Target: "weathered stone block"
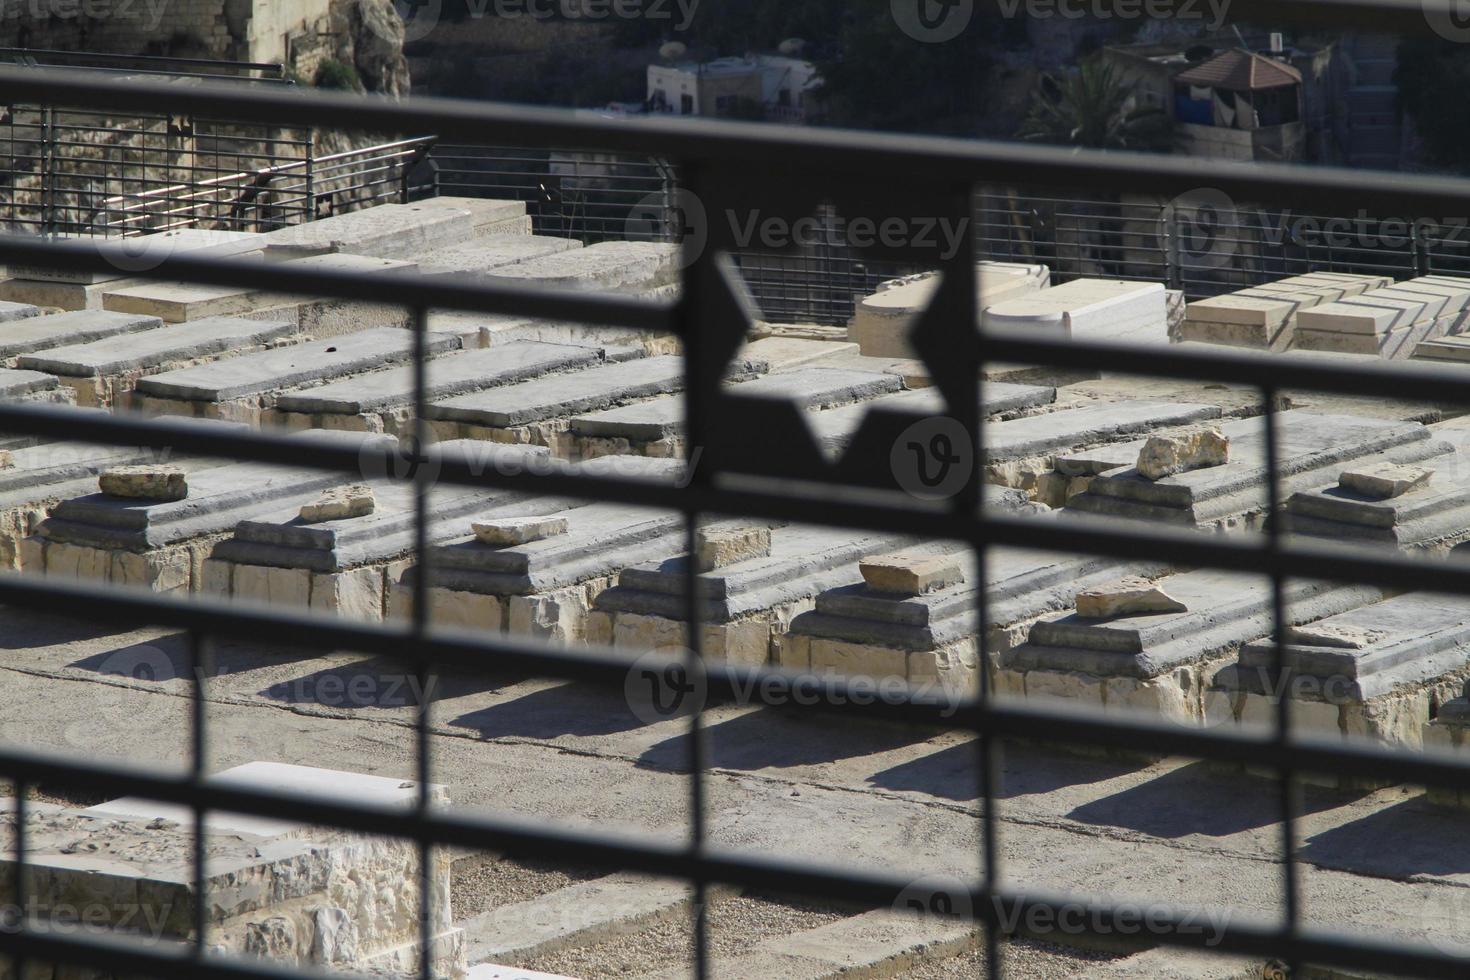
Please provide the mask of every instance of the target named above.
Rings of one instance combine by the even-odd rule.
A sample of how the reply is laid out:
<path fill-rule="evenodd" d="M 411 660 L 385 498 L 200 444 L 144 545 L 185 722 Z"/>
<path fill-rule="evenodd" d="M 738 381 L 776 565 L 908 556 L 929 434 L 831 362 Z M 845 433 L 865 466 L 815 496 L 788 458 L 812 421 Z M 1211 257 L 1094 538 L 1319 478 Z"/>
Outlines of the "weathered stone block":
<path fill-rule="evenodd" d="M 496 596 L 432 587 L 428 590 L 430 611 L 429 619 L 432 626 L 472 629 L 498 633 L 503 630 L 504 612 L 501 600 Z M 406 605 L 411 609 L 411 590 L 407 590 L 410 597 Z"/>
<path fill-rule="evenodd" d="M 1419 466 L 1384 462 L 1344 471 L 1339 476 L 1339 486 L 1367 497 L 1379 500 L 1393 498 L 1424 486 L 1434 474 L 1433 470 Z"/>
<path fill-rule="evenodd" d="M 1101 618 L 1124 615 L 1183 612 L 1187 611 L 1187 606 L 1166 593 L 1162 588 L 1146 579 L 1129 576 L 1103 586 L 1078 592 L 1076 600 L 1077 615 L 1092 618 Z"/>
<path fill-rule="evenodd" d="M 566 533 L 569 525 L 564 517 L 554 516 L 536 517 L 509 517 L 473 522 L 471 528 L 477 539 L 485 544 L 497 547 L 507 547 L 519 545 Z"/>
<path fill-rule="evenodd" d="M 696 564 L 700 571 L 709 571 L 752 558 L 763 557 L 770 555 L 771 539 L 769 527 L 738 527 L 734 528 L 701 528 L 696 531 Z"/>
<path fill-rule="evenodd" d="M 1229 440 L 1217 427 L 1192 428 L 1176 434 L 1150 436 L 1139 453 L 1137 468 L 1138 474 L 1150 480 L 1158 480 L 1182 472 L 1225 464 L 1229 459 Z"/>
<path fill-rule="evenodd" d="M 915 596 L 939 590 L 964 581 L 963 557 L 959 554 L 919 554 L 907 552 L 895 552 L 866 559 L 859 563 L 860 573 L 869 587 L 878 591 L 909 596 Z"/>
<path fill-rule="evenodd" d="M 311 581 L 310 606 L 313 610 L 333 613 L 355 621 L 379 621 L 383 615 L 383 578 L 381 568 L 365 567 L 330 573 L 313 573 Z"/>
<path fill-rule="evenodd" d="M 234 593 L 236 598 L 282 606 L 307 607 L 310 600 L 311 572 L 305 569 L 283 568 L 256 565 L 238 564 L 234 571 Z"/>
<path fill-rule="evenodd" d="M 299 513 L 300 519 L 307 524 L 365 516 L 374 512 L 375 500 L 371 487 L 364 485 L 349 485 L 328 489 L 316 499 L 302 506 Z"/>
<path fill-rule="evenodd" d="M 169 501 L 186 499 L 188 491 L 187 477 L 183 468 L 167 465 L 135 465 L 110 468 L 99 475 L 99 489 L 105 494 L 117 497 Z"/>

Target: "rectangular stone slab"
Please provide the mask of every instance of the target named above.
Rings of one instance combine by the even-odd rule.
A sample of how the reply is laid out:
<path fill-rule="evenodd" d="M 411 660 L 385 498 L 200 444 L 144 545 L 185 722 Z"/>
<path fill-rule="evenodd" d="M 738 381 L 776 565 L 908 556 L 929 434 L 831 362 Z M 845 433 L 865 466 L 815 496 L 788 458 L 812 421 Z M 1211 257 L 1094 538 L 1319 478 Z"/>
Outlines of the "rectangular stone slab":
<path fill-rule="evenodd" d="M 227 532 L 243 519 L 280 507 L 285 499 L 298 498 L 304 503 L 322 489 L 343 483 L 343 475 L 315 469 L 263 465 L 256 463 L 229 463 L 189 473 L 189 495 L 183 500 L 164 502 L 119 499 L 96 493 L 60 502 L 40 528 L 40 534 L 49 540 L 139 551 L 206 535 Z M 329 440 L 355 446 L 387 438 L 356 433 L 309 431 L 292 438 Z"/>
<path fill-rule="evenodd" d="M 1284 279 L 1275 282 L 1189 303 L 1186 309 L 1186 323 L 1193 321 L 1247 325 L 1274 328 L 1284 325 L 1299 311 L 1388 285 L 1392 280 L 1383 276 L 1339 274 L 1311 274 Z"/>
<path fill-rule="evenodd" d="M 1129 401 L 1062 410 L 1041 415 L 993 423 L 986 427 L 985 448 L 987 461 L 1035 457 L 1074 447 L 1103 442 L 1132 434 L 1160 428 L 1216 419 L 1222 415 L 1221 407 L 1213 405 L 1143 401 Z"/>
<path fill-rule="evenodd" d="M 224 287 L 178 282 L 148 282 L 106 292 L 102 300 L 103 308 L 108 310 L 157 316 L 168 322 L 179 323 L 211 316 L 226 316 L 247 312 L 255 308 L 258 291 L 246 288 Z"/>
<path fill-rule="evenodd" d="M 1181 473 L 1153 482 L 1137 476 L 1134 466 L 1143 441 L 1118 444 L 1084 454 L 1085 462 L 1070 457 L 1064 470 L 1059 457 L 1059 472 L 1107 470 L 1094 479 L 1086 497 L 1108 496 L 1173 507 L 1186 507 L 1218 496 L 1262 486 L 1265 474 L 1264 421 L 1259 418 L 1225 420 L 1218 426 L 1231 441 L 1230 461 L 1223 465 Z M 1426 451 L 1430 450 L 1429 431 L 1417 423 L 1347 416 L 1321 415 L 1304 411 L 1287 411 L 1279 414 L 1279 472 L 1284 478 L 1372 455 L 1409 444 L 1423 442 Z"/>
<path fill-rule="evenodd" d="M 106 338 L 88 343 L 52 348 L 20 356 L 17 366 L 62 376 L 81 377 L 106 376 L 156 367 L 162 364 L 211 356 L 243 348 L 263 346 L 276 339 L 290 336 L 296 329 L 295 322 L 276 322 L 224 317 L 212 317 L 155 330 Z"/>
<path fill-rule="evenodd" d="M 209 256 L 221 257 L 260 251 L 265 245 L 265 234 L 192 228 L 182 228 L 169 231 L 134 237 L 122 242 L 113 239 L 108 245 L 126 249 L 133 269 L 145 269 L 172 255 Z M 117 280 L 133 274 L 130 269 L 121 268 L 108 272 L 95 272 L 27 264 L 10 264 L 6 272 L 14 278 L 60 283 L 91 284 Z M 95 240 L 84 237 L 80 241 L 87 243 Z"/>
<path fill-rule="evenodd" d="M 1345 678 L 1355 683 L 1350 693 L 1364 699 L 1382 692 L 1390 683 L 1422 682 L 1462 668 L 1470 657 L 1470 603 L 1463 598 L 1427 593 L 1409 593 L 1316 621 L 1312 627 L 1335 627 L 1373 632 L 1378 638 L 1359 649 L 1319 646 L 1294 642 L 1285 644 L 1286 665 L 1290 671 L 1322 678 Z M 1263 668 L 1268 672 L 1274 663 L 1275 644 L 1263 641 L 1242 648 L 1239 661 L 1239 679 L 1255 685 Z"/>
<path fill-rule="evenodd" d="M 516 341 L 490 348 L 454 351 L 427 361 L 427 396 L 434 400 L 507 384 L 550 373 L 603 364 L 604 352 L 602 348 L 528 341 Z M 351 377 L 320 386 L 282 394 L 276 404 L 283 412 L 357 414 L 408 405 L 413 401 L 413 368 L 401 367 Z"/>
<path fill-rule="evenodd" d="M 317 220 L 267 233 L 267 260 L 302 257 L 332 252 L 346 252 L 383 258 L 409 258 L 414 254 L 468 240 L 474 236 L 475 226 L 471 211 L 455 208 L 392 204 L 377 206 Z"/>
<path fill-rule="evenodd" d="M 848 445 L 871 409 L 879 409 L 913 415 L 915 420 L 945 413 L 946 407 L 943 395 L 937 388 L 927 387 L 885 395 L 863 402 L 814 413 L 806 420 L 820 447 L 829 452 L 839 451 Z M 1047 405 L 1055 401 L 1057 390 L 1053 387 L 995 382 L 985 382 L 982 387 L 983 406 L 987 415 L 1003 414 Z"/>
<path fill-rule="evenodd" d="M 756 612 L 815 595 L 827 589 L 862 581 L 856 563 L 863 557 L 911 544 L 912 540 L 901 535 L 790 525 L 772 530 L 771 554 L 700 574 L 698 586 L 704 611 L 710 622 L 724 622 L 749 612 Z M 618 585 L 600 595 L 597 608 L 611 611 L 655 615 L 678 620 L 684 618 L 684 556 L 627 568 L 619 577 Z"/>
<path fill-rule="evenodd" d="M 65 345 L 86 343 L 114 336 L 155 329 L 163 325 L 159 317 L 99 310 L 78 310 L 29 318 L 7 324 L 0 332 L 0 359 L 7 359 L 39 350 Z"/>
<path fill-rule="evenodd" d="M 684 382 L 684 366 L 681 358 L 670 354 L 592 368 L 462 395 L 435 402 L 427 410 L 428 417 L 495 427 L 508 427 L 600 409 L 629 399 L 644 398 L 679 390 Z"/>
<path fill-rule="evenodd" d="M 33 370 L 0 368 L 0 400 L 24 399 L 26 396 L 59 389 L 59 383 L 52 374 Z"/>
<path fill-rule="evenodd" d="M 1378 290 L 1349 300 L 1326 304 L 1299 313 L 1297 317 L 1298 331 L 1306 330 L 1358 334 L 1382 334 L 1397 328 L 1406 327 L 1434 317 L 1433 308 L 1444 305 L 1442 298 L 1396 292 L 1392 290 Z"/>
<path fill-rule="evenodd" d="M 414 258 L 422 274 L 429 275 L 477 273 L 498 267 L 515 264 L 548 255 L 581 248 L 583 244 L 575 239 L 547 236 L 506 234 L 487 236 L 417 254 Z"/>
<path fill-rule="evenodd" d="M 0 301 L 0 322 L 8 322 L 33 317 L 40 314 L 39 308 L 30 304 Z"/>
<path fill-rule="evenodd" d="M 1027 642 L 1002 656 L 1002 665 L 1010 669 L 1079 671 L 1099 676 L 1154 677 L 1177 666 L 1215 656 L 1255 639 L 1272 628 L 1270 583 L 1263 577 L 1206 569 L 1169 576 L 1160 581 L 1164 589 L 1190 606 L 1188 612 L 1118 617 L 1103 620 L 1083 618 L 1070 611 L 1043 618 L 1032 627 Z M 1342 586 L 1322 581 L 1292 579 L 1285 582 L 1286 616 L 1291 625 L 1307 622 L 1381 599 L 1383 591 L 1364 586 Z"/>
<path fill-rule="evenodd" d="M 769 375 L 730 387 L 731 392 L 746 396 L 771 398 L 789 402 L 805 411 L 867 399 L 875 395 L 897 391 L 903 383 L 897 375 L 816 367 Z M 571 420 L 571 431 L 586 437 L 620 437 L 640 441 L 654 440 L 684 430 L 684 405 L 681 397 L 664 397 L 580 416 Z"/>
<path fill-rule="evenodd" d="M 1426 484 L 1397 497 L 1385 499 L 1369 499 L 1335 485 L 1314 488 L 1295 493 L 1287 501 L 1287 513 L 1346 524 L 1385 529 L 1403 525 L 1470 504 L 1470 485 L 1465 482 L 1464 474 L 1470 471 L 1470 461 L 1457 455 L 1450 457 L 1433 457 L 1422 464 L 1435 471 Z"/>
<path fill-rule="evenodd" d="M 1077 279 L 988 307 L 982 321 L 995 326 L 1056 330 L 1069 337 L 1074 336 L 1126 340 L 1167 342 L 1167 314 L 1165 288 L 1160 284 L 1098 279 Z"/>
<path fill-rule="evenodd" d="M 218 402 L 360 372 L 410 359 L 412 351 L 412 335 L 406 330 L 383 327 L 162 373 L 139 380 L 138 393 L 166 399 Z M 431 334 L 425 339 L 428 353 L 437 353 L 460 348 L 460 338 L 443 334 Z"/>
<path fill-rule="evenodd" d="M 589 504 L 555 512 L 569 525 L 565 534 L 510 547 L 491 547 L 465 535 L 437 549 L 434 558 L 434 585 L 457 590 L 500 595 L 523 595 L 557 588 L 616 573 L 681 547 L 684 528 L 682 516 L 661 510 L 606 504 Z"/>
<path fill-rule="evenodd" d="M 624 289 L 661 285 L 676 281 L 678 246 L 667 243 L 627 241 L 610 241 L 548 255 L 516 264 L 495 269 L 484 276 L 487 283 L 520 286 L 535 285 L 568 289 Z"/>

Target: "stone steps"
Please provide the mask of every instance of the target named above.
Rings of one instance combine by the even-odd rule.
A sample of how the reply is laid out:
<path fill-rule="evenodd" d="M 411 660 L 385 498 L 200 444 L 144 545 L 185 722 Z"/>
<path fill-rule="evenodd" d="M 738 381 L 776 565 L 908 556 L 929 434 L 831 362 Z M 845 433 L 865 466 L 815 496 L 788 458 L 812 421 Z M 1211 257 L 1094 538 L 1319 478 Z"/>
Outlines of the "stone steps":
<path fill-rule="evenodd" d="M 255 424 L 274 420 L 273 406 L 277 397 L 286 389 L 324 383 L 410 360 L 412 353 L 412 337 L 407 331 L 381 326 L 326 340 L 318 340 L 152 375 L 139 380 L 130 400 L 130 407 L 155 414 L 178 414 L 245 421 Z M 433 333 L 426 339 L 426 350 L 433 355 L 461 348 L 460 337 Z"/>
<path fill-rule="evenodd" d="M 19 356 L 16 361 L 18 367 L 54 375 L 74 392 L 79 405 L 107 407 L 131 390 L 139 377 L 203 361 L 212 361 L 264 349 L 278 342 L 291 340 L 296 331 L 295 322 L 274 322 L 225 317 L 216 317 L 139 332 L 113 336 L 86 343 L 50 348 Z"/>

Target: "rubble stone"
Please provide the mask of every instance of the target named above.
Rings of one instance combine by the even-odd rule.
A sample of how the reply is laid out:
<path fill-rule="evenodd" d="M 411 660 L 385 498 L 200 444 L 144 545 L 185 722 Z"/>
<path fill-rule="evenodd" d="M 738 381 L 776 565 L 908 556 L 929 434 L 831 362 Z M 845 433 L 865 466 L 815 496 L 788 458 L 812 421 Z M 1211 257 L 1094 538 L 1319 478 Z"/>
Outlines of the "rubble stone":
<path fill-rule="evenodd" d="M 752 558 L 763 557 L 770 555 L 771 542 L 770 529 L 763 527 L 738 527 L 734 528 L 702 528 L 696 534 L 696 564 L 700 571 L 708 571 Z"/>
<path fill-rule="evenodd" d="M 364 485 L 349 485 L 332 488 L 324 492 L 315 500 L 302 506 L 300 510 L 300 519 L 307 524 L 358 517 L 373 513 L 375 506 L 374 490 Z"/>
<path fill-rule="evenodd" d="M 565 517 L 553 516 L 537 517 L 509 517 L 473 522 L 471 528 L 477 539 L 485 544 L 497 547 L 515 546 L 567 533 L 568 523 Z"/>
<path fill-rule="evenodd" d="M 99 488 L 105 494 L 116 497 L 171 501 L 186 499 L 188 492 L 187 478 L 184 470 L 175 466 L 159 466 L 137 465 L 116 467 L 104 471 L 99 478 Z"/>
<path fill-rule="evenodd" d="M 1229 459 L 1229 440 L 1217 427 L 1191 429 L 1177 434 L 1150 436 L 1139 453 L 1137 472 L 1147 479 L 1155 481 L 1178 473 L 1225 464 Z"/>
<path fill-rule="evenodd" d="M 867 559 L 859 563 L 860 573 L 869 587 L 877 591 L 912 596 L 933 592 L 964 581 L 963 558 L 958 554 L 916 554 L 904 552 L 896 552 Z"/>
<path fill-rule="evenodd" d="M 1080 617 L 1101 618 L 1123 615 L 1187 612 L 1187 606 L 1147 579 L 1129 576 L 1110 584 L 1079 592 L 1077 596 L 1077 612 Z"/>
<path fill-rule="evenodd" d="M 1423 486 L 1434 474 L 1433 470 L 1419 466 L 1382 462 L 1350 470 L 1343 471 L 1339 478 L 1339 486 L 1372 499 L 1380 500 L 1393 498 Z"/>

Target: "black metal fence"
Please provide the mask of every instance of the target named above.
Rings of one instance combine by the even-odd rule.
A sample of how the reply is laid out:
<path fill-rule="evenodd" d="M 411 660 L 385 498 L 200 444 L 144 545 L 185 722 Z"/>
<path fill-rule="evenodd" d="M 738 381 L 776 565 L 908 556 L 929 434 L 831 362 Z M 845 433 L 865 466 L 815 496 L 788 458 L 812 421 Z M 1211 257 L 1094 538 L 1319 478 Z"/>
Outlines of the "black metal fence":
<path fill-rule="evenodd" d="M 621 689 L 637 662 L 619 650 L 559 650 L 527 640 L 448 632 L 430 623 L 425 593 L 433 573 L 425 519 L 430 482 L 510 488 L 674 509 L 686 516 L 688 551 L 704 514 L 739 514 L 962 540 L 973 548 L 982 580 L 988 548 L 1011 545 L 1246 571 L 1271 577 L 1277 642 L 1284 634 L 1284 580 L 1305 577 L 1470 595 L 1470 566 L 1284 538 L 1275 522 L 1261 535 L 1202 534 L 1156 526 L 1035 520 L 982 507 L 977 481 L 940 501 L 871 492 L 867 485 L 893 486 L 886 456 L 823 463 L 785 407 L 738 396 L 719 384 L 747 326 L 725 255 L 740 244 L 715 221 L 702 248 L 686 238 L 681 299 L 671 307 L 620 298 L 461 284 L 420 276 L 370 277 L 171 255 L 147 276 L 404 305 L 418 312 L 413 338 L 417 433 L 404 468 L 388 449 L 370 461 L 416 489 L 416 600 L 411 624 L 380 626 L 10 576 L 0 577 L 0 603 L 187 630 L 196 666 L 215 636 L 232 635 L 320 650 L 347 649 L 406 662 L 425 685 L 441 669 L 520 671 Z M 845 677 L 824 677 L 815 710 L 974 733 L 981 803 L 980 875 L 952 893 L 906 874 L 761 855 L 714 845 L 709 838 L 708 756 L 701 703 L 689 714 L 689 833 L 682 839 L 634 838 L 430 808 L 426 789 L 435 779 L 427 710 L 416 714 L 417 809 L 402 812 L 215 784 L 203 779 L 211 719 L 199 673 L 190 724 L 191 766 L 183 776 L 0 745 L 0 774 L 18 789 L 12 905 L 28 909 L 26 791 L 40 782 L 143 796 L 193 807 L 198 828 L 205 813 L 222 809 L 416 840 L 422 850 L 449 844 L 682 878 L 695 884 L 695 972 L 709 976 L 705 889 L 716 883 L 889 906 L 901 898 L 935 907 L 959 896 L 985 931 L 992 976 L 1000 974 L 1000 924 L 1034 910 L 1055 918 L 1071 900 L 1007 885 L 997 846 L 997 740 L 1013 737 L 1235 762 L 1275 772 L 1280 782 L 1284 914 L 1278 921 L 1231 921 L 1219 936 L 1218 952 L 1280 957 L 1293 970 L 1310 964 L 1439 977 L 1464 976 L 1464 959 L 1452 949 L 1371 932 L 1330 930 L 1304 923 L 1296 859 L 1299 808 L 1293 779 L 1306 771 L 1470 790 L 1470 764 L 1458 759 L 1304 736 L 1294 729 L 1292 698 L 1278 698 L 1275 730 L 1264 734 L 1190 729 L 1082 709 L 1059 710 L 998 699 L 981 670 L 979 696 L 955 707 L 917 692 L 875 704 Z M 591 145 L 612 153 L 652 153 L 678 161 L 686 186 L 708 209 L 799 217 L 830 199 L 844 212 L 894 218 L 969 215 L 975 185 L 1111 186 L 1122 192 L 1184 194 L 1202 177 L 1239 200 L 1290 198 L 1308 208 L 1356 198 L 1383 213 L 1441 214 L 1470 205 L 1470 184 L 1444 179 L 1404 179 L 1275 166 L 1215 168 L 1201 161 L 919 139 L 896 143 L 867 135 L 672 121 L 628 128 L 554 112 L 426 101 L 398 104 L 316 95 L 304 98 L 200 87 L 171 95 L 185 112 L 303 125 L 326 123 L 378 132 L 428 129 L 460 142 L 492 130 L 518 145 Z M 678 336 L 685 351 L 687 443 L 699 461 L 683 487 L 567 470 L 498 472 L 433 449 L 424 435 L 426 310 L 445 307 L 623 327 Z M 1253 385 L 1265 407 L 1268 503 L 1279 510 L 1278 396 L 1288 388 L 1458 402 L 1470 401 L 1459 373 L 1427 365 L 1318 363 L 1241 352 L 1159 349 L 977 328 L 974 240 L 964 235 L 955 253 L 879 241 L 870 251 L 878 260 L 942 268 L 943 284 L 911 336 L 974 460 L 981 459 L 987 431 L 980 414 L 979 373 L 991 360 Z M 260 432 L 205 433 L 174 422 L 5 403 L 0 424 L 7 431 L 362 473 L 360 451 Z M 306 977 L 303 971 L 208 956 L 203 903 L 196 903 L 196 942 L 187 950 L 48 932 L 23 914 L 0 931 L 0 952 L 17 961 L 70 963 L 158 977 Z M 690 650 L 665 664 L 682 679 L 703 683 L 715 703 L 748 692 L 776 704 L 793 680 L 783 672 L 725 665 L 703 657 L 696 566 L 689 561 L 684 584 Z M 161 85 L 108 86 L 58 75 L 0 70 L 0 82 L 22 98 L 116 110 L 162 98 Z M 0 259 L 102 271 L 117 257 L 107 246 L 0 238 Z M 1180 908 L 1151 914 L 1152 939 L 1164 945 L 1200 947 L 1207 941 Z M 1127 928 L 1117 904 L 1086 902 L 1087 930 Z M 990 606 L 982 588 L 976 612 L 982 637 Z M 204 889 L 203 846 L 195 854 L 195 888 Z M 869 449 L 884 429 L 871 419 Z"/>

